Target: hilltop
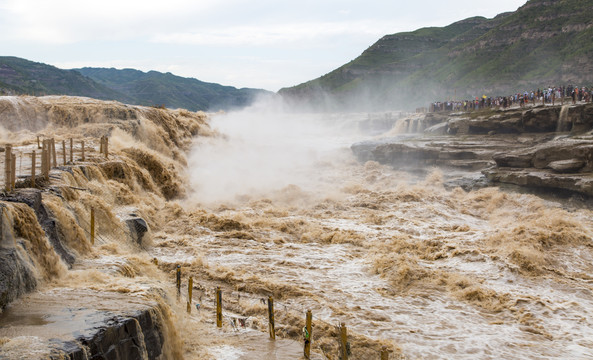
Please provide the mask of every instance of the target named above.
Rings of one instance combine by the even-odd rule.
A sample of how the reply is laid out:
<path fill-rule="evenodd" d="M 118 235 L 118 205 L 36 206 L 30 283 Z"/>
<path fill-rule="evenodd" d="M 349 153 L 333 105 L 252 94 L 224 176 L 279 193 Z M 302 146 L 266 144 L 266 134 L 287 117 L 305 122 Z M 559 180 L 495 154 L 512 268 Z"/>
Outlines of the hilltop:
<path fill-rule="evenodd" d="M 238 89 L 234 87 L 200 81 L 196 79 L 180 77 L 170 73 L 163 73 L 155 71 L 144 72 L 133 69 L 96 68 L 87 67 L 75 70 L 102 85 L 136 99 L 139 105 L 162 104 L 168 107 L 175 108 L 182 108 L 192 110 L 210 110 L 214 111 L 242 107 L 250 105 L 259 94 L 271 94 L 264 90 L 245 88 Z"/>
<path fill-rule="evenodd" d="M 386 35 L 366 50 L 356 59 L 321 77 L 293 87 L 281 89 L 279 93 L 294 102 L 325 106 L 329 101 L 337 108 L 412 109 L 418 106 L 425 106 L 428 102 L 450 98 L 469 98 L 486 93 L 492 95 L 507 95 L 518 91 L 553 85 L 590 85 L 593 81 L 593 65 L 590 60 L 593 54 L 593 1 L 571 0 L 531 0 L 514 12 L 501 14 L 491 19 L 480 17 L 469 18 L 444 27 L 430 27 L 408 32 Z"/>
<path fill-rule="evenodd" d="M 239 89 L 214 83 L 208 83 L 196 79 L 177 76 L 170 73 L 162 73 L 155 71 L 144 72 L 132 69 L 123 70 L 99 68 L 88 68 L 65 70 L 49 65 L 15 57 L 0 57 L 0 94 L 62 95 L 83 96 L 103 100 L 114 100 L 129 104 L 151 106 L 164 106 L 170 108 L 183 108 L 193 111 L 216 111 L 248 106 L 259 94 L 270 94 L 264 90 L 244 88 Z"/>

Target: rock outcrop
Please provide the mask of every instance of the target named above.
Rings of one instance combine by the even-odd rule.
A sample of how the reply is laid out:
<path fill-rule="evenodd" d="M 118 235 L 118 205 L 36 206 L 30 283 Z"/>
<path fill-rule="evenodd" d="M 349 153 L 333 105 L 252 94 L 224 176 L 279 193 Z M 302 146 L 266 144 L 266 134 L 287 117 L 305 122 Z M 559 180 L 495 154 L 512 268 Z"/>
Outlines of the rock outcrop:
<path fill-rule="evenodd" d="M 525 109 L 491 110 L 466 113 L 434 113 L 413 115 L 395 125 L 399 131 L 417 133 L 383 138 L 352 144 L 351 149 L 361 162 L 372 160 L 404 169 L 415 169 L 432 166 L 482 172 L 491 183 L 506 183 L 529 187 L 563 190 L 581 193 L 589 196 L 593 195 L 591 179 L 593 168 L 593 103 L 557 106 L 539 106 Z"/>

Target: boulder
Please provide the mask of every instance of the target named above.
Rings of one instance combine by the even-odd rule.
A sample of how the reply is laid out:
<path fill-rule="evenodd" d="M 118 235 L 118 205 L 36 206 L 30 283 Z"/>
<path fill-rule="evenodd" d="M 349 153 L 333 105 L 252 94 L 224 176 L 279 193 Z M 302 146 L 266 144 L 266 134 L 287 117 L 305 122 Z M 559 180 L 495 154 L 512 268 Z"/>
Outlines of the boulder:
<path fill-rule="evenodd" d="M 532 167 L 533 157 L 533 153 L 525 153 L 521 154 L 513 153 L 501 153 L 503 152 L 494 154 L 493 159 L 498 167 L 523 168 L 527 168 Z"/>
<path fill-rule="evenodd" d="M 560 174 L 554 173 L 550 170 L 542 169 L 508 169 L 495 168 L 482 171 L 489 181 L 518 185 L 534 189 L 543 188 L 561 190 L 567 190 L 572 192 L 576 192 L 590 196 L 593 196 L 593 174 Z"/>
<path fill-rule="evenodd" d="M 439 157 L 440 149 L 428 147 L 409 145 L 401 143 L 391 143 L 377 146 L 372 152 L 373 158 L 374 160 L 384 164 L 400 165 L 434 165 Z"/>
<path fill-rule="evenodd" d="M 447 133 L 448 129 L 448 124 L 447 122 L 443 122 L 438 124 L 437 124 L 430 127 L 424 130 L 424 134 L 431 135 L 444 135 Z"/>
<path fill-rule="evenodd" d="M 136 242 L 139 246 L 144 246 L 146 238 L 145 236 L 149 230 L 148 224 L 146 222 L 143 218 L 139 217 L 135 214 L 129 214 L 130 217 L 125 220 L 126 224 L 127 224 L 130 231 L 132 237 Z"/>
<path fill-rule="evenodd" d="M 558 173 L 573 173 L 577 172 L 584 167 L 585 163 L 584 161 L 576 159 L 571 159 L 567 160 L 562 160 L 550 162 L 547 166 Z"/>
<path fill-rule="evenodd" d="M 533 167 L 540 169 L 548 168 L 550 163 L 558 161 L 570 160 L 575 159 L 584 162 L 583 167 L 587 170 L 593 169 L 593 143 L 589 142 L 576 142 L 569 139 L 562 141 L 554 142 L 550 144 L 544 144 L 537 147 L 533 160 Z"/>

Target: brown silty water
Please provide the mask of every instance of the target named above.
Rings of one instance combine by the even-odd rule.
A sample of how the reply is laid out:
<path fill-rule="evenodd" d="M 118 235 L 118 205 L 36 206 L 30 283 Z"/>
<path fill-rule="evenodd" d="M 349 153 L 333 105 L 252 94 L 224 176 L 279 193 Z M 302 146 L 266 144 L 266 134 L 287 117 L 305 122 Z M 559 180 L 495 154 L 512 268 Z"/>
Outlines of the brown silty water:
<path fill-rule="evenodd" d="M 8 332 L 16 320 L 42 327 L 53 321 L 57 335 L 67 331 L 59 311 L 44 315 L 43 309 L 61 292 L 71 308 L 82 307 L 71 291 L 96 291 L 125 308 L 156 303 L 172 326 L 167 333 L 170 358 L 203 359 L 295 359 L 302 355 L 302 330 L 307 309 L 313 310 L 313 359 L 339 358 L 337 323 L 347 324 L 352 359 L 379 359 L 382 346 L 388 346 L 390 358 L 425 359 L 552 359 L 593 357 L 592 243 L 593 217 L 589 208 L 575 209 L 531 195 L 504 192 L 494 187 L 468 192 L 443 186 L 447 174 L 435 168 L 423 179 L 374 162 L 357 163 L 348 146 L 364 136 L 356 131 L 356 115 L 285 115 L 256 108 L 241 113 L 219 114 L 209 120 L 212 130 L 202 117 L 185 113 L 186 128 L 199 127 L 198 137 L 178 127 L 174 135 L 171 119 L 157 123 L 150 113 L 156 109 L 129 108 L 139 119 L 121 118 L 122 105 L 72 98 L 28 98 L 20 111 L 61 108 L 55 113 L 86 114 L 90 122 L 48 118 L 46 126 L 28 131 L 6 126 L 3 139 L 18 139 L 17 149 L 27 152 L 41 128 L 47 136 L 76 137 L 92 143 L 109 130 L 113 158 L 107 162 L 91 150 L 85 169 L 62 173 L 51 183 L 61 191 L 44 193 L 44 199 L 70 241 L 67 246 L 78 255 L 73 267 L 36 265 L 45 276 L 29 302 L 38 308 L 26 321 L 10 306 L 0 321 L 1 352 L 9 355 L 28 342 L 39 354 L 48 349 L 40 334 Z M 131 241 L 120 220 L 130 212 L 141 215 L 151 228 L 150 241 L 139 247 Z M 186 288 L 188 275 L 194 278 L 192 313 L 187 315 L 185 289 L 178 299 L 173 284 L 178 263 L 183 273 L 182 289 Z M 267 296 L 274 296 L 277 341 L 267 340 Z M 217 285 L 223 290 L 224 315 L 222 331 L 216 328 L 213 304 Z M 88 240 L 88 207 L 97 208 L 99 237 L 94 246 Z M 79 316 L 100 317 L 91 305 Z M 113 107 L 118 115 L 97 117 Z M 13 217 L 25 216 L 12 208 Z"/>

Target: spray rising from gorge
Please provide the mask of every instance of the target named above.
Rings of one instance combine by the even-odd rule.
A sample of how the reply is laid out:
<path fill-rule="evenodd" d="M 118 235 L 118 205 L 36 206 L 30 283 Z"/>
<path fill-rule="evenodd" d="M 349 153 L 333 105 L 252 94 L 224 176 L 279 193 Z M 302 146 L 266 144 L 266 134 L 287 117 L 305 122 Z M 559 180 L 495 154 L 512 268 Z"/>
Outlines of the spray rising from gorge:
<path fill-rule="evenodd" d="M 131 106 L 85 99 L 48 97 L 14 99 L 1 103 L 14 120 L 3 122 L 3 139 L 25 155 L 36 146 L 36 136 L 84 139 L 89 148 L 98 149 L 98 138 L 109 135 L 111 153 L 109 160 L 89 149 L 89 160 L 53 170 L 51 183 L 40 189 L 40 202 L 55 226 L 65 254 L 56 251 L 38 210 L 14 199 L 3 202 L 3 245 L 14 249 L 37 283 L 22 291 L 3 312 L 0 353 L 8 357 L 65 352 L 65 348 L 49 338 L 68 339 L 73 328 L 108 322 L 103 309 L 148 313 L 136 321 L 144 339 L 137 358 L 156 358 L 155 335 L 145 326 L 150 320 L 163 328 L 159 349 L 164 359 L 299 358 L 305 311 L 311 309 L 314 317 L 312 359 L 335 358 L 339 351 L 335 324 L 347 323 L 352 359 L 377 358 L 385 345 L 393 358 L 584 358 L 592 355 L 590 282 L 592 222 L 591 210 L 489 187 L 466 191 L 450 182 L 451 173 L 433 167 L 413 173 L 373 161 L 358 162 L 349 146 L 360 140 L 377 140 L 374 134 L 392 129 L 423 129 L 396 114 L 297 114 L 278 111 L 279 106 L 257 105 L 245 111 L 211 115 Z M 194 277 L 192 314 L 186 313 L 186 295 L 176 296 L 174 279 L 177 265 L 181 265 L 184 289 L 189 275 Z M 267 305 L 261 299 L 275 298 L 277 341 L 272 346 L 267 334 Z M 139 243 L 126 223 L 132 214 L 146 221 L 149 231 Z M 222 287 L 225 304 L 222 330 L 216 329 L 214 301 L 216 287 Z M 90 206 L 96 210 L 99 237 L 94 245 L 89 242 L 88 225 Z M 19 113 L 38 113 L 40 125 L 17 127 Z M 66 326 L 68 310 L 84 321 Z M 390 134 L 413 145 L 410 134 Z M 25 321 L 17 322 L 24 317 L 22 305 L 34 310 Z M 417 157 L 405 166 L 424 162 Z M 41 334 L 51 328 L 51 336 Z"/>

